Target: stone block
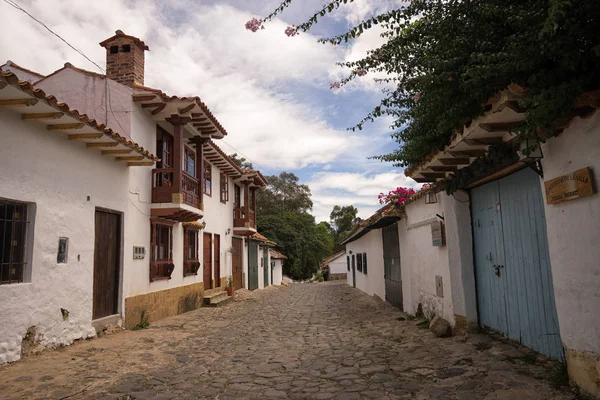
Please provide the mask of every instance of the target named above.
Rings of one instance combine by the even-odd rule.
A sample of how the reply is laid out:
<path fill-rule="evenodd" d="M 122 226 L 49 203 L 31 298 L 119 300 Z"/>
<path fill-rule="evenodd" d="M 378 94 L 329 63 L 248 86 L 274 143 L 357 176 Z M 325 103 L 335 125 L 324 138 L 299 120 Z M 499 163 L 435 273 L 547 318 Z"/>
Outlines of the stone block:
<path fill-rule="evenodd" d="M 451 335 L 451 326 L 449 322 L 443 318 L 438 315 L 430 322 L 429 328 L 436 337 L 445 337 Z"/>

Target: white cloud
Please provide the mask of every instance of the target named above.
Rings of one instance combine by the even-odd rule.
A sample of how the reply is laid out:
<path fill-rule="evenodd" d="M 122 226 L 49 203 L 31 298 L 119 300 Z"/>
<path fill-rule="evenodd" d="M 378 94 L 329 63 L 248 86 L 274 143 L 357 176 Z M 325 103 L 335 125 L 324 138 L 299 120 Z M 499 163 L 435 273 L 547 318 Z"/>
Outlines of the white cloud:
<path fill-rule="evenodd" d="M 378 205 L 378 194 L 387 192 L 400 186 L 414 188 L 421 186 L 412 179 L 407 177 L 400 171 L 392 170 L 377 174 L 365 173 L 337 172 L 317 172 L 308 183 L 311 189 L 315 203 L 313 213 L 317 220 L 328 220 L 332 208 L 336 205 L 344 206 L 353 205 L 358 209 L 360 218 L 367 218 L 383 205 Z"/>
<path fill-rule="evenodd" d="M 290 169 L 308 165 L 332 162 L 341 154 L 364 145 L 366 139 L 334 128 L 326 122 L 326 112 L 317 105 L 300 102 L 292 94 L 292 86 L 323 87 L 328 84 L 330 67 L 345 56 L 343 50 L 318 44 L 315 36 L 305 33 L 290 39 L 283 32 L 287 24 L 278 20 L 271 22 L 266 29 L 253 34 L 243 27 L 252 14 L 227 5 L 204 5 L 187 2 L 185 19 L 181 17 L 182 8 L 170 9 L 159 3 L 141 0 L 128 2 L 109 0 L 98 2 L 32 0 L 21 4 L 104 68 L 104 50 L 97 44 L 118 29 L 143 39 L 151 48 L 146 57 L 146 85 L 157 87 L 172 95 L 200 95 L 230 134 L 225 140 L 256 162 L 271 168 Z M 0 35 L 0 54 L 20 65 L 48 74 L 68 61 L 85 69 L 96 70 L 92 65 L 24 14 L 2 2 L 0 9 L 5 16 Z"/>

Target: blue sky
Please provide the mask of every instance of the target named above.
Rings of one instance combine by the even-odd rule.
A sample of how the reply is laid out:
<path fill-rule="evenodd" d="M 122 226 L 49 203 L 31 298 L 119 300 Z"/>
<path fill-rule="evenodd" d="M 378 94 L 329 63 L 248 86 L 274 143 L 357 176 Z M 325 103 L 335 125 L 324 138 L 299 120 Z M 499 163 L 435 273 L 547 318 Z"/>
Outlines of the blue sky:
<path fill-rule="evenodd" d="M 364 219 L 378 208 L 377 193 L 400 186 L 415 186 L 414 181 L 406 178 L 399 168 L 367 158 L 394 150 L 397 145 L 390 137 L 389 119 L 381 119 L 359 132 L 346 131 L 379 103 L 381 92 L 371 73 L 341 90 L 331 91 L 329 85 L 347 75 L 349 71 L 336 66 L 336 62 L 358 59 L 382 43 L 377 31 L 370 31 L 348 45 L 336 47 L 317 43 L 319 37 L 339 34 L 364 18 L 394 5 L 394 0 L 360 0 L 342 7 L 306 33 L 289 39 L 283 32 L 288 25 L 301 23 L 323 4 L 323 0 L 295 0 L 289 9 L 256 33 L 245 30 L 244 23 L 251 18 L 264 16 L 277 6 L 279 0 L 181 0 L 168 2 L 133 0 L 105 0 L 101 2 L 85 2 L 74 0 L 22 0 L 20 4 L 100 65 L 104 66 L 104 50 L 97 44 L 120 29 L 145 41 L 151 49 L 146 56 L 146 85 L 159 88 L 172 95 L 199 95 L 229 132 L 228 137 L 218 143 L 228 153 L 242 153 L 267 175 L 293 171 L 311 188 L 315 205 L 313 212 L 318 220 L 327 220 L 332 206 L 354 204 Z M 0 12 L 6 16 L 0 30 L 0 53 L 3 58 L 42 73 L 51 73 L 68 61 L 79 67 L 96 70 L 94 66 L 20 12 L 1 2 Z"/>

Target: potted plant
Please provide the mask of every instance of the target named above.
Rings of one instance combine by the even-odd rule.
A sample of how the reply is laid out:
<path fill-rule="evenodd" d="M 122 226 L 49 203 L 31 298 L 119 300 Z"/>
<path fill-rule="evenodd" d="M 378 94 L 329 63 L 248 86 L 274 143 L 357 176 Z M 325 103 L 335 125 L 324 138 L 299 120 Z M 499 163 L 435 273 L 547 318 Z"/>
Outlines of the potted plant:
<path fill-rule="evenodd" d="M 233 280 L 231 276 L 228 276 L 226 282 L 226 291 L 229 297 L 230 296 L 234 296 L 235 289 L 233 285 Z"/>

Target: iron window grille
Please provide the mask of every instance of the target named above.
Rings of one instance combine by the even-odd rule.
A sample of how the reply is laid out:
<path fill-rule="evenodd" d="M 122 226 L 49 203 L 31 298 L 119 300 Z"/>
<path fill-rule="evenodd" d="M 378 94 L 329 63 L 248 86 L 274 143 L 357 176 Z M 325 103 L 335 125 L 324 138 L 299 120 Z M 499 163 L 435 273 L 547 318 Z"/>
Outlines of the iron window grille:
<path fill-rule="evenodd" d="M 26 264 L 26 252 L 27 210 L 27 204 L 20 202 L 3 199 L 0 199 L 0 284 L 7 284 L 23 282 L 23 275 Z"/>
<path fill-rule="evenodd" d="M 363 272 L 366 276 L 367 272 L 367 254 L 366 252 L 362 254 L 363 260 Z"/>
<path fill-rule="evenodd" d="M 364 271 L 363 270 L 362 254 L 360 253 L 358 253 L 357 256 L 357 270 L 360 272 Z"/>

